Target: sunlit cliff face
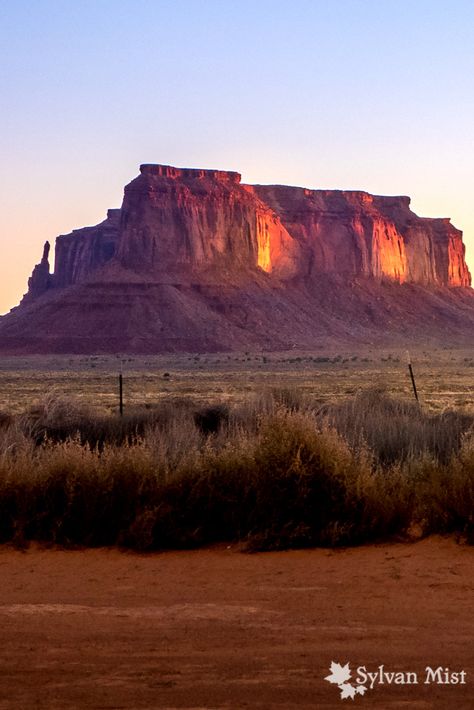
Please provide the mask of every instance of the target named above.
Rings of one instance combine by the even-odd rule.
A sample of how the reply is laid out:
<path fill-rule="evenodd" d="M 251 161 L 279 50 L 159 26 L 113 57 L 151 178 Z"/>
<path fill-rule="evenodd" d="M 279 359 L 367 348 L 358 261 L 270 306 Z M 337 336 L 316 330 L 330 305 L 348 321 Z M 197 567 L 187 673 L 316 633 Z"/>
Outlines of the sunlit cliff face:
<path fill-rule="evenodd" d="M 256 214 L 257 264 L 265 272 L 274 274 L 279 278 L 289 278 L 298 273 L 301 256 L 300 246 L 297 240 L 289 233 L 275 213 L 265 207 L 258 207 Z"/>
<path fill-rule="evenodd" d="M 272 271 L 271 250 L 271 241 L 269 225 L 265 216 L 257 213 L 256 217 L 257 225 L 257 265 L 263 270 L 269 273 Z"/>
<path fill-rule="evenodd" d="M 356 191 L 314 190 L 276 185 L 257 185 L 252 188 L 260 199 L 273 210 L 289 233 L 301 246 L 299 268 L 310 279 L 317 279 L 320 274 L 334 274 L 387 278 L 400 283 L 409 282 L 435 286 L 470 286 L 471 278 L 465 261 L 462 233 L 451 224 L 449 219 L 428 219 L 419 217 L 411 211 L 409 196 L 382 197 Z"/>
<path fill-rule="evenodd" d="M 471 281 L 470 275 L 464 258 L 465 248 L 463 244 L 460 245 L 460 240 L 454 237 L 450 237 L 448 244 L 448 286 L 462 286 L 469 285 Z"/>
<path fill-rule="evenodd" d="M 394 225 L 381 220 L 374 221 L 373 234 L 372 269 L 372 275 L 380 277 L 388 277 L 402 284 L 406 280 L 407 268 L 407 262 L 405 250 L 405 245 L 402 237 L 398 232 Z"/>

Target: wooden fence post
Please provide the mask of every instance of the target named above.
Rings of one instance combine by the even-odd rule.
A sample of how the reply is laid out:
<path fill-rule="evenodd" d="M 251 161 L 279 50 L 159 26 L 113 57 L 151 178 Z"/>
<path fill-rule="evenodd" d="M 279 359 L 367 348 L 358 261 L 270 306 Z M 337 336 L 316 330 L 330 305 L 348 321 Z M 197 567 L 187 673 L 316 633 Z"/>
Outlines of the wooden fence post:
<path fill-rule="evenodd" d="M 419 399 L 413 370 L 409 351 L 407 351 L 408 368 L 412 384 L 414 395 L 417 402 L 419 403 Z"/>
<path fill-rule="evenodd" d="M 119 411 L 121 418 L 123 415 L 123 376 L 122 372 L 120 372 L 119 377 Z"/>

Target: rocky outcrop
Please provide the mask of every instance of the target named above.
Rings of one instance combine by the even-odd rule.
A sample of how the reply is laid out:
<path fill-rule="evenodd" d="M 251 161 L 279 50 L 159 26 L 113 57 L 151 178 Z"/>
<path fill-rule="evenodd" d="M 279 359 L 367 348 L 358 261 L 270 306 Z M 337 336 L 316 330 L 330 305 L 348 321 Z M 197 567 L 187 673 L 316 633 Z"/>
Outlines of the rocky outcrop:
<path fill-rule="evenodd" d="M 276 214 L 258 196 L 241 185 L 239 173 L 221 171 L 181 169 L 152 165 L 142 165 L 139 176 L 126 187 L 122 209 L 122 224 L 117 256 L 122 266 L 137 271 L 162 272 L 175 275 L 185 270 L 222 272 L 237 271 L 260 268 L 269 273 L 289 278 L 296 271 L 298 245 L 282 224 Z"/>
<path fill-rule="evenodd" d="M 388 278 L 400 283 L 409 282 L 437 286 L 469 286 L 471 282 L 469 271 L 465 261 L 465 250 L 462 240 L 462 233 L 451 224 L 449 219 L 422 219 L 410 210 L 410 198 L 373 196 L 365 192 L 312 190 L 282 186 L 254 186 L 253 189 L 259 197 L 273 208 L 291 235 L 297 239 L 305 256 L 306 272 L 310 278 L 317 278 L 318 274 L 341 274 L 350 278 L 358 275 L 379 278 Z"/>
<path fill-rule="evenodd" d="M 120 209 L 109 209 L 105 220 L 96 226 L 73 230 L 70 234 L 59 236 L 56 241 L 55 258 L 54 287 L 61 288 L 85 281 L 91 275 L 115 255 L 120 231 Z"/>
<path fill-rule="evenodd" d="M 57 237 L 55 247 L 55 272 L 51 275 L 49 262 L 50 244 L 46 242 L 42 259 L 40 263 L 36 265 L 28 282 L 28 291 L 22 299 L 21 305 L 31 302 L 52 289 L 60 289 L 83 282 L 114 257 L 118 243 L 120 224 L 120 209 L 108 209 L 106 220 L 95 226 L 74 230 L 69 234 Z"/>
<path fill-rule="evenodd" d="M 98 225 L 77 230 L 56 239 L 54 274 L 50 274 L 48 244 L 29 281 L 29 290 L 19 307 L 0 319 L 0 352 L 153 352 L 183 350 L 214 350 L 312 348 L 335 342 L 374 343 L 417 340 L 474 344 L 474 292 L 469 288 L 471 277 L 465 261 L 462 234 L 446 219 L 424 219 L 411 212 L 409 197 L 383 197 L 355 191 L 319 190 L 280 186 L 242 185 L 239 173 L 146 164 L 125 190 L 122 208 L 108 211 L 107 219 Z"/>
<path fill-rule="evenodd" d="M 23 298 L 20 305 L 25 304 L 38 298 L 48 291 L 48 290 L 52 285 L 52 277 L 50 273 L 49 255 L 50 251 L 50 243 L 47 241 L 44 246 L 42 258 L 39 264 L 34 267 L 32 274 L 28 281 L 28 291 Z"/>
<path fill-rule="evenodd" d="M 242 186 L 239 173 L 213 170 L 181 169 L 168 166 L 146 164 L 141 166 L 139 176 L 126 186 L 122 208 L 108 211 L 107 219 L 98 225 L 77 230 L 56 239 L 54 276 L 49 276 L 44 259 L 34 270 L 27 299 L 36 298 L 50 288 L 62 288 L 86 281 L 110 260 L 124 268 L 170 280 L 206 273 L 216 279 L 239 278 L 258 268 L 280 280 L 292 279 L 315 280 L 322 274 L 336 274 L 349 280 L 359 276 L 437 286 L 469 286 L 471 281 L 465 258 L 461 232 L 446 219 L 424 219 L 411 212 L 409 197 L 383 197 L 355 191 L 319 190 L 281 186 Z"/>
<path fill-rule="evenodd" d="M 465 248 L 462 238 L 462 232 L 454 227 L 448 218 L 420 218 L 409 209 L 410 198 L 374 197 L 374 205 L 394 223 L 397 229 L 402 235 L 405 243 L 408 260 L 408 280 L 427 285 L 442 285 L 468 287 L 471 283 L 471 276 L 465 260 Z"/>

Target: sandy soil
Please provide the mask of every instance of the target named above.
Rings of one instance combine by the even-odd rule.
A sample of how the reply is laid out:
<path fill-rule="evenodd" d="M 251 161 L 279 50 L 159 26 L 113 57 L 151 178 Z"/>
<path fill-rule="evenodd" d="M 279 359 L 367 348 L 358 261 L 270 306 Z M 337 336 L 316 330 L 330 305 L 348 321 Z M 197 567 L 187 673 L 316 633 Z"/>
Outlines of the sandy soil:
<path fill-rule="evenodd" d="M 341 551 L 318 550 L 248 555 L 231 548 L 139 556 L 115 551 L 0 550 L 0 709 L 67 708 L 331 708 L 352 707 L 460 710 L 474 707 L 474 655 L 473 572 L 474 550 L 444 539 L 432 539 L 409 545 L 396 544 Z M 353 700 L 340 700 L 338 687 L 325 682 L 331 660 L 376 670 L 381 663 L 389 670 L 418 672 L 420 685 L 380 685 Z M 440 666 L 467 671 L 466 685 L 423 685 L 425 666 Z"/>

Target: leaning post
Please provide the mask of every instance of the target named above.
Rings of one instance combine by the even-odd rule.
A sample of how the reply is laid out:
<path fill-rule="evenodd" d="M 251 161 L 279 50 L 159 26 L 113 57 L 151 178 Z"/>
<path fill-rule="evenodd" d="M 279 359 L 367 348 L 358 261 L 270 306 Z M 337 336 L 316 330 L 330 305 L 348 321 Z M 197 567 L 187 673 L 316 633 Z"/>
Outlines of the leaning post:
<path fill-rule="evenodd" d="M 408 367 L 412 385 L 415 398 L 418 403 L 419 403 L 419 399 L 414 374 L 409 351 L 407 351 L 407 357 Z"/>

